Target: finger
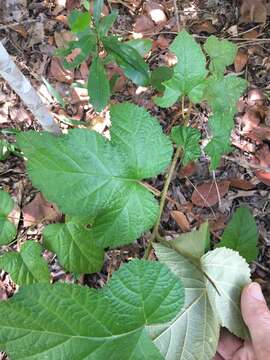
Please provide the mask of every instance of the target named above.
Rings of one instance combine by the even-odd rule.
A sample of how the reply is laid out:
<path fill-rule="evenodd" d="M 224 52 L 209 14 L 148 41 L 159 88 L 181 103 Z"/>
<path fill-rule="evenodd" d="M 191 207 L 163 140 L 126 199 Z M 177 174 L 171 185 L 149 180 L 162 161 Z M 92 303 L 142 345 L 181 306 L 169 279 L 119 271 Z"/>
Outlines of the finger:
<path fill-rule="evenodd" d="M 253 346 L 256 354 L 257 360 L 263 360 L 270 359 L 270 345 L 269 341 L 270 335 L 270 312 L 267 306 L 266 302 L 262 293 L 260 285 L 256 283 L 251 283 L 243 290 L 241 300 L 241 306 L 243 318 L 250 331 Z"/>
<path fill-rule="evenodd" d="M 232 360 L 256 360 L 256 358 L 254 350 L 251 342 L 250 341 L 246 341 L 242 347 L 233 355 Z"/>
<path fill-rule="evenodd" d="M 238 338 L 231 334 L 228 330 L 222 328 L 221 332 L 220 339 L 217 350 L 218 354 L 219 354 L 225 359 L 230 359 L 233 354 L 242 346 L 243 342 Z"/>

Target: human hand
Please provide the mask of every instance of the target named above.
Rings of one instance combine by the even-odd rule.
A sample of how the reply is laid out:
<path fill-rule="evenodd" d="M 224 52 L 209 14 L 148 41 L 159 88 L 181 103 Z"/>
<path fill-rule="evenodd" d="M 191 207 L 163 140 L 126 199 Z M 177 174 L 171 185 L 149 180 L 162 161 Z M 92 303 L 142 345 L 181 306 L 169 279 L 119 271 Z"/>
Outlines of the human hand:
<path fill-rule="evenodd" d="M 241 309 L 243 318 L 250 332 L 251 337 L 251 341 L 242 341 L 229 333 L 228 331 L 222 330 L 217 352 L 213 360 L 270 360 L 270 313 L 263 295 L 259 284 L 255 283 L 252 283 L 244 288 L 241 298 Z"/>

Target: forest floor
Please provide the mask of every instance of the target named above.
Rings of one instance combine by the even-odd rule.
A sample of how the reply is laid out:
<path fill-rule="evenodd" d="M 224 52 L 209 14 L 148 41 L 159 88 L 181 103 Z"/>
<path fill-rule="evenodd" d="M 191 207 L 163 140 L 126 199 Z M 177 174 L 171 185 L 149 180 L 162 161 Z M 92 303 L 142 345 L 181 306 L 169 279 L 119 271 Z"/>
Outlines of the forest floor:
<path fill-rule="evenodd" d="M 238 113 L 235 119 L 235 128 L 232 135 L 233 152 L 224 157 L 216 172 L 209 172 L 209 159 L 202 155 L 199 161 L 177 172 L 174 176 L 168 194 L 173 201 L 168 200 L 162 217 L 161 230 L 165 235 L 171 236 L 197 228 L 204 221 L 209 221 L 213 242 L 218 241 L 225 227 L 238 205 L 245 205 L 251 210 L 259 229 L 259 255 L 257 261 L 252 263 L 252 277 L 261 284 L 266 296 L 270 300 L 270 173 L 266 171 L 270 166 L 270 15 L 270 2 L 258 0 L 229 1 L 225 0 L 169 1 L 112 0 L 107 2 L 103 10 L 106 15 L 111 9 L 118 9 L 119 16 L 111 32 L 125 40 L 144 37 L 154 40 L 146 59 L 152 70 L 161 65 L 172 66 L 173 58 L 168 48 L 178 31 L 185 28 L 202 44 L 210 34 L 230 40 L 237 44 L 238 52 L 235 62 L 228 70 L 248 79 L 249 87 L 244 97 L 238 101 Z M 6 0 L 0 11 L 0 39 L 19 68 L 30 81 L 58 120 L 65 115 L 84 122 L 86 126 L 101 132 L 106 128 L 106 111 L 97 115 L 89 103 L 85 90 L 69 87 L 75 81 L 87 81 L 89 64 L 84 63 L 75 71 L 64 69 L 59 59 L 54 56 L 55 50 L 63 45 L 64 41 L 70 39 L 67 23 L 67 17 L 71 10 L 80 6 L 80 0 L 19 0 L 15 1 Z M 18 237 L 15 243 L 1 248 L 1 253 L 11 249 L 16 250 L 28 239 L 42 240 L 41 232 L 45 224 L 61 219 L 61 215 L 53 205 L 48 204 L 28 179 L 23 158 L 11 154 L 6 160 L 0 162 L 0 187 L 12 195 L 17 205 L 12 217 L 18 228 Z M 112 99 L 113 103 L 129 101 L 144 107 L 159 120 L 166 134 L 181 120 L 178 104 L 168 109 L 161 109 L 153 103 L 152 99 L 155 94 L 151 88 L 141 89 L 120 75 Z M 0 130 L 12 128 L 18 130 L 40 129 L 39 125 L 17 96 L 4 81 L 0 78 Z M 149 234 L 146 234 L 132 245 L 108 251 L 102 271 L 78 280 L 95 287 L 103 286 L 114 270 L 130 258 L 143 256 Z M 78 278 L 64 272 L 51 252 L 45 251 L 43 255 L 49 262 L 53 280 L 77 282 Z M 201 106 L 192 108 L 191 120 L 207 139 L 208 133 L 208 110 Z M 8 275 L 2 271 L 0 275 L 0 298 L 4 299 L 11 296 L 17 288 Z M 52 97 L 43 82 L 42 76 L 57 89 L 68 104 L 64 111 Z M 156 190 L 162 191 L 165 177 L 160 176 L 152 180 L 151 184 Z M 194 192 L 200 192 L 201 204 L 194 204 L 191 198 Z M 110 76 L 120 71 L 116 66 L 108 66 Z M 13 142 L 14 138 L 3 131 L 0 137 Z M 65 131 L 69 126 L 61 122 L 61 126 Z M 208 184 L 203 188 L 197 187 L 202 184 Z"/>

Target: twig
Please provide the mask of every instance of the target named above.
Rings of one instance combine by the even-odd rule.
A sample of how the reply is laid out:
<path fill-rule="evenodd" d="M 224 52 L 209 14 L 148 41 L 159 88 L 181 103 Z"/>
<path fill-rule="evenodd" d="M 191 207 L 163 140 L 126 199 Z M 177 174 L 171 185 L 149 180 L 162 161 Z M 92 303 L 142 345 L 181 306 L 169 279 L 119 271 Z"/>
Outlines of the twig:
<path fill-rule="evenodd" d="M 176 20 L 177 24 L 177 29 L 179 33 L 181 29 L 180 24 L 178 12 L 177 0 L 174 0 L 174 7 Z"/>
<path fill-rule="evenodd" d="M 243 160 L 238 159 L 225 155 L 222 156 L 223 159 L 237 163 L 238 165 L 243 167 L 249 170 L 251 169 L 254 170 L 260 170 L 266 172 L 270 172 L 270 168 L 266 168 L 259 165 L 255 165 L 251 163 L 249 163 Z"/>

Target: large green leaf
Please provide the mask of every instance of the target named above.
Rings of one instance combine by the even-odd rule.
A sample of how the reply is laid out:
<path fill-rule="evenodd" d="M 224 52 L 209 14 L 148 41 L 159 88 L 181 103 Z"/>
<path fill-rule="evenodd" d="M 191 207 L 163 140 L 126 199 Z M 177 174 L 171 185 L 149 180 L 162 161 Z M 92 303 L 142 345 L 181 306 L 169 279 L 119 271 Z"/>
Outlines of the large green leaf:
<path fill-rule="evenodd" d="M 201 135 L 199 130 L 190 127 L 184 126 L 176 126 L 172 128 L 171 134 L 171 138 L 175 144 L 182 146 L 183 152 L 182 162 L 184 166 L 190 162 L 198 159 L 200 155 L 201 152 L 199 143 Z"/>
<path fill-rule="evenodd" d="M 247 285 L 250 281 L 250 271 L 247 263 L 238 253 L 230 249 L 224 248 L 219 248 L 205 254 L 201 259 L 201 263 L 202 269 L 206 275 L 206 285 L 209 298 L 216 315 L 219 319 L 220 325 L 227 328 L 232 333 L 239 337 L 244 338 L 248 337 L 248 331 L 243 321 L 239 304 L 240 304 L 241 293 L 245 285 Z"/>
<path fill-rule="evenodd" d="M 179 33 L 169 48 L 176 56 L 178 60 L 177 64 L 174 67 L 174 74 L 172 79 L 163 83 L 166 89 L 163 97 L 155 99 L 156 104 L 163 107 L 169 107 L 181 96 L 189 96 L 192 102 L 197 103 L 202 100 L 204 87 L 205 86 L 204 81 L 207 75 L 206 64 L 206 60 L 199 44 L 197 44 L 193 37 L 184 30 Z"/>
<path fill-rule="evenodd" d="M 9 252 L 5 254 L 0 257 L 0 268 L 5 270 L 6 272 L 10 273 L 12 280 L 17 284 L 21 286 L 30 284 L 35 283 L 48 283 L 50 280 L 50 273 L 46 261 L 41 257 L 41 253 L 42 249 L 39 243 L 32 241 L 28 241 L 22 245 L 20 252 Z"/>
<path fill-rule="evenodd" d="M 205 50 L 211 59 L 210 67 L 210 71 L 217 74 L 222 76 L 226 67 L 233 64 L 237 51 L 237 47 L 234 43 L 227 40 L 220 40 L 216 37 L 212 35 L 206 41 L 204 45 Z"/>
<path fill-rule="evenodd" d="M 110 87 L 109 80 L 106 73 L 102 60 L 97 55 L 92 61 L 89 72 L 88 83 L 87 82 L 88 93 L 90 101 L 93 106 L 95 110 L 99 112 L 103 110 L 108 103 L 110 98 Z"/>
<path fill-rule="evenodd" d="M 14 207 L 14 203 L 10 195 L 6 192 L 2 190 L 0 190 L 0 245 L 4 245 L 9 243 L 15 238 L 16 234 L 16 228 L 14 224 L 9 221 L 7 217 Z"/>
<path fill-rule="evenodd" d="M 84 31 L 88 29 L 90 25 L 91 17 L 89 12 L 84 12 L 74 9 L 70 14 L 68 18 L 68 23 L 73 33 L 79 33 Z"/>
<path fill-rule="evenodd" d="M 68 134 L 57 137 L 48 133 L 27 132 L 18 135 L 18 143 L 28 160 L 28 171 L 34 185 L 43 192 L 48 200 L 57 204 L 63 212 L 71 215 L 88 217 L 95 220 L 91 222 L 96 244 L 101 247 L 115 246 L 134 241 L 144 231 L 149 229 L 155 221 L 158 213 L 157 202 L 149 191 L 139 183 L 142 179 L 156 176 L 168 166 L 172 155 L 172 146 L 168 138 L 164 135 L 158 122 L 142 108 L 131 104 L 123 104 L 111 106 L 111 142 L 107 140 L 96 132 L 84 129 L 72 129 Z"/>
<path fill-rule="evenodd" d="M 258 231 L 255 220 L 251 213 L 249 209 L 245 207 L 239 207 L 234 214 L 232 218 L 226 228 L 222 236 L 221 242 L 218 245 L 218 246 L 230 248 L 237 251 L 249 262 L 250 262 L 256 259 L 258 254 L 257 241 L 258 243 Z"/>
<path fill-rule="evenodd" d="M 178 278 L 172 274 L 166 266 L 156 262 L 150 262 L 139 260 L 134 260 L 128 264 L 124 265 L 115 273 L 107 286 L 99 291 L 75 285 L 62 284 L 50 285 L 31 285 L 24 288 L 10 300 L 0 303 L 0 346 L 2 350 L 7 352 L 11 360 L 20 360 L 26 358 L 38 360 L 50 359 L 55 360 L 65 359 L 79 360 L 83 359 L 92 360 L 104 359 L 117 360 L 162 360 L 162 356 L 149 338 L 144 326 L 168 321 L 176 315 L 183 305 L 184 295 L 182 286 Z"/>
<path fill-rule="evenodd" d="M 219 335 L 219 325 L 208 298 L 203 273 L 189 260 L 174 250 L 159 244 L 155 244 L 154 248 L 160 261 L 166 264 L 177 277 L 182 280 L 185 290 L 185 304 L 183 309 L 169 324 L 150 326 L 149 331 L 155 343 L 166 360 L 189 360 L 193 359 L 208 360 L 212 359 L 216 351 Z"/>
<path fill-rule="evenodd" d="M 102 38 L 102 40 L 105 48 L 108 53 L 112 55 L 117 63 L 122 69 L 125 75 L 130 79 L 136 84 L 139 85 L 144 86 L 148 84 L 150 79 L 150 72 L 148 66 L 138 52 L 131 46 L 126 43 L 122 43 L 114 36 Z"/>
<path fill-rule="evenodd" d="M 79 273 L 89 273 L 98 272 L 102 268 L 104 257 L 104 252 L 102 248 L 97 246 L 93 237 L 93 232 L 84 225 L 69 220 L 66 224 L 53 224 L 46 226 L 43 232 L 44 240 L 44 246 L 51 251 L 56 253 L 62 266 L 68 271 Z"/>

